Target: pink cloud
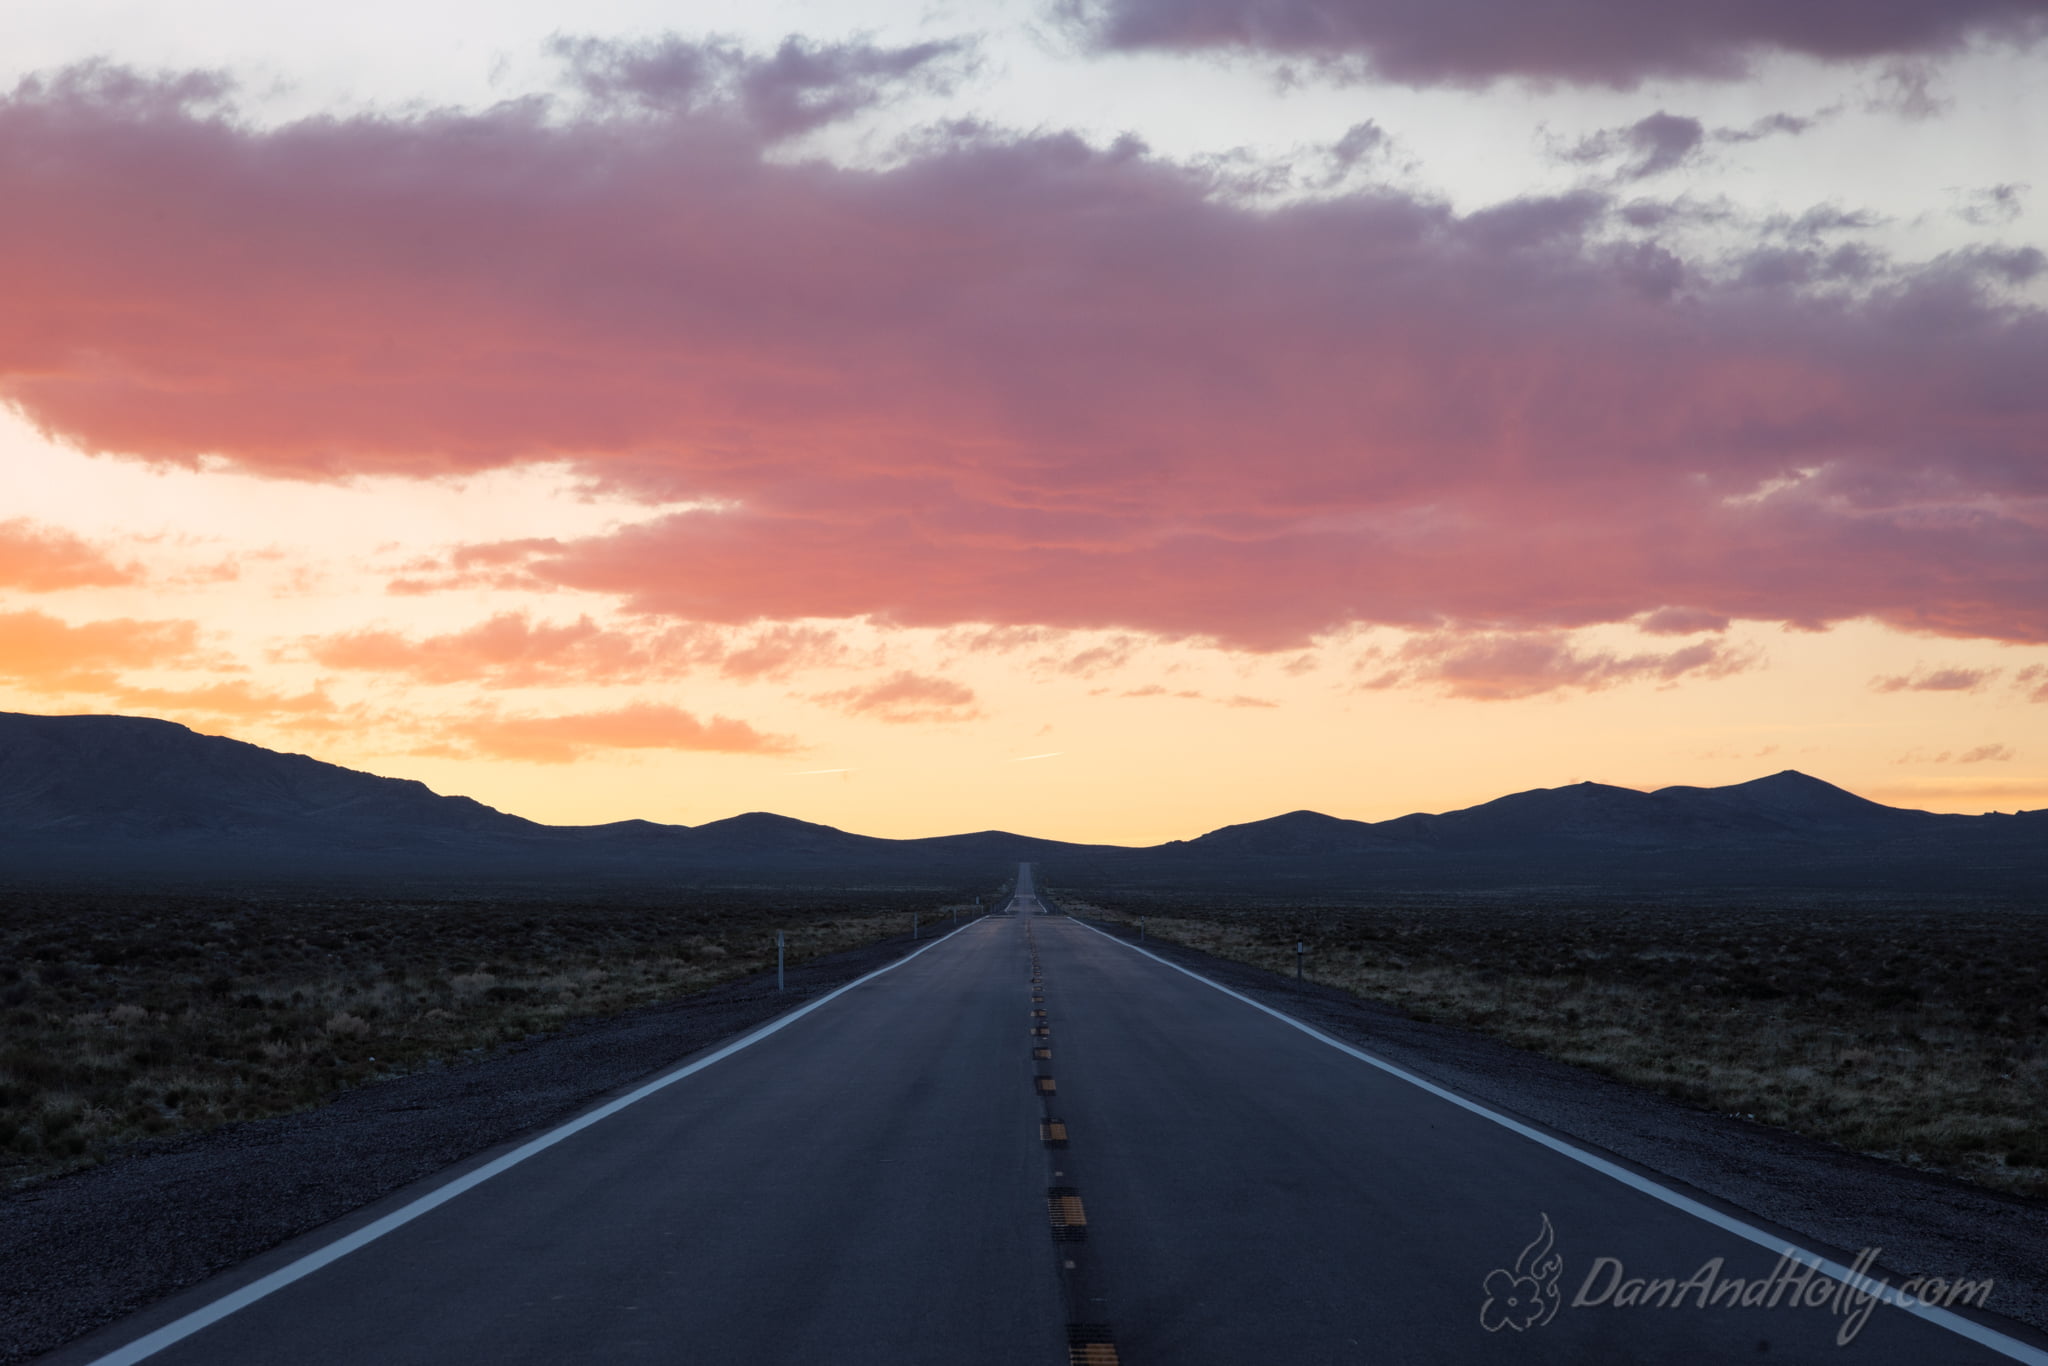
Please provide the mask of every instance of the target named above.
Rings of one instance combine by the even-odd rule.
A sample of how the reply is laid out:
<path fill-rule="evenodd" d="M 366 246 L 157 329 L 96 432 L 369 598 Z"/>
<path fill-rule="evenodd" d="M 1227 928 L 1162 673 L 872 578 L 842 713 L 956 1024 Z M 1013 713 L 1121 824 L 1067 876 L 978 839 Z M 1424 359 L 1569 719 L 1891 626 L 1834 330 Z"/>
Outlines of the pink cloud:
<path fill-rule="evenodd" d="M 299 728 L 319 728 L 339 721 L 336 705 L 319 688 L 295 696 L 256 687 L 238 678 L 188 687 L 143 686 L 128 682 L 123 675 L 132 670 L 208 666 L 221 671 L 224 663 L 199 651 L 199 626 L 194 621 L 111 619 L 72 624 L 39 611 L 0 613 L 0 678 L 36 692 L 92 701 L 107 709 L 215 720 L 262 721 Z"/>
<path fill-rule="evenodd" d="M 389 630 L 365 629 L 309 639 L 304 645 L 313 661 L 330 668 L 388 673 L 430 684 L 477 682 L 496 687 L 546 686 L 574 682 L 642 680 L 660 671 L 664 655 L 676 663 L 688 655 L 695 633 L 683 631 L 667 639 L 644 643 L 595 625 L 587 616 L 565 626 L 534 622 L 523 613 L 502 613 L 467 629 L 417 640 Z"/>
<path fill-rule="evenodd" d="M 525 591 L 547 591 L 551 586 L 524 572 L 524 562 L 533 556 L 561 549 L 561 543 L 551 538 L 526 538 L 461 546 L 446 558 L 424 557 L 406 566 L 406 573 L 387 582 L 387 592 L 400 596 L 417 596 L 450 589 L 485 588 Z"/>
<path fill-rule="evenodd" d="M 1036 661 L 1039 667 L 1054 669 L 1060 672 L 1091 679 L 1101 673 L 1122 667 L 1131 661 L 1136 643 L 1128 638 L 1119 638 L 1104 644 L 1084 649 L 1068 656 L 1045 656 Z"/>
<path fill-rule="evenodd" d="M 836 633 L 822 628 L 774 625 L 743 633 L 693 625 L 635 630 L 601 627 L 586 616 L 566 625 L 535 622 L 524 612 L 507 612 L 460 631 L 416 638 L 392 630 L 371 628 L 306 639 L 302 644 L 310 659 L 329 668 L 386 673 L 429 684 L 476 683 L 498 688 L 553 686 L 575 683 L 622 684 L 681 676 L 698 669 L 714 669 L 723 676 L 745 680 L 786 678 L 798 670 L 845 662 L 851 653 Z"/>
<path fill-rule="evenodd" d="M 1719 678 L 1757 666 L 1761 657 L 1753 651 L 1736 650 L 1710 640 L 1665 653 L 1648 652 L 1625 656 L 1600 651 L 1582 652 L 1561 634 L 1496 635 L 1446 635 L 1414 639 L 1396 653 L 1403 666 L 1380 674 L 1360 686 L 1373 690 L 1403 683 L 1435 684 L 1448 696 L 1483 701 L 1511 700 L 1567 689 L 1595 691 L 1629 682 L 1646 681 L 1670 683 L 1684 677 Z"/>
<path fill-rule="evenodd" d="M 1906 691 L 1965 692 L 1975 691 L 1997 676 L 2000 670 L 1951 667 L 1891 676 L 1881 676 L 1872 680 L 1871 686 L 1876 692 L 1887 693 Z"/>
<path fill-rule="evenodd" d="M 1241 694 L 1224 697 L 1210 697 L 1198 690 L 1170 690 L 1160 684 L 1149 684 L 1115 693 L 1117 697 L 1136 699 L 1159 697 L 1169 697 L 1182 700 L 1201 700 L 1236 709 L 1276 709 L 1281 705 L 1273 700 Z M 1091 695 L 1107 695 L 1108 689 L 1091 689 Z"/>
<path fill-rule="evenodd" d="M 0 521 L 0 587 L 40 592 L 80 587 L 127 585 L 140 579 L 138 568 L 116 564 L 104 551 L 63 529 L 39 525 L 23 517 Z"/>
<path fill-rule="evenodd" d="M 1733 77 L 1764 53 L 1785 52 L 1833 61 L 1940 54 L 1978 37 L 2025 43 L 2041 34 L 2048 9 L 2038 0 L 1905 0 L 1877 5 L 1863 0 L 1805 0 L 1792 4 L 1745 0 L 1728 3 L 1644 3 L 1640 0 L 1573 0 L 1537 5 L 1511 0 L 1435 0 L 1427 5 L 1391 0 L 1060 0 L 1055 6 L 1105 47 L 1190 49 L 1236 47 L 1313 57 L 1358 59 L 1383 78 L 1414 84 L 1478 84 L 1502 77 L 1524 77 L 1629 88 L 1655 76 Z"/>
<path fill-rule="evenodd" d="M 486 716 L 448 720 L 438 729 L 456 745 L 443 747 L 443 752 L 480 754 L 493 757 L 547 763 L 570 763 L 593 751 L 642 749 L 757 754 L 787 753 L 799 748 L 791 738 L 762 733 L 744 722 L 718 716 L 705 719 L 675 706 L 641 702 L 609 710 L 543 716 Z"/>
<path fill-rule="evenodd" d="M 120 707 L 158 715 L 202 716 L 224 720 L 280 722 L 292 729 L 337 729 L 348 723 L 330 698 L 318 688 L 295 696 L 255 687 L 244 681 L 237 680 L 188 688 L 161 688 L 121 687 L 110 692 Z"/>
<path fill-rule="evenodd" d="M 1994 743 L 1979 746 L 1959 754 L 1954 761 L 1960 764 L 1966 764 L 1982 762 L 2005 762 L 2015 758 L 2015 752 L 2007 745 Z"/>
<path fill-rule="evenodd" d="M 31 610 L 0 614 L 0 675 L 24 686 L 47 691 L 101 691 L 120 687 L 116 671 L 188 663 L 195 657 L 198 640 L 198 623 L 181 620 L 140 621 L 126 618 L 95 621 L 74 625 L 44 613 Z"/>
<path fill-rule="evenodd" d="M 1059 628 L 1007 625 L 1003 626 L 965 627 L 947 631 L 939 638 L 942 647 L 973 653 L 989 653 L 1008 654 L 1022 649 L 1057 644 L 1069 634 Z"/>
<path fill-rule="evenodd" d="M 842 664 L 854 656 L 836 632 L 822 628 L 781 625 L 761 629 L 737 646 L 727 648 L 717 667 L 723 676 L 745 680 L 783 679 L 800 670 Z"/>
<path fill-rule="evenodd" d="M 983 715 L 975 706 L 976 695 L 970 687 L 946 679 L 900 670 L 876 683 L 816 695 L 815 700 L 849 713 L 895 724 L 973 720 Z"/>
<path fill-rule="evenodd" d="M 1730 624 L 1729 618 L 1719 614 L 1686 608 L 1666 607 L 1650 613 L 1636 622 L 1638 629 L 1649 634 L 1682 635 L 1725 632 Z"/>
<path fill-rule="evenodd" d="M 1378 187 L 1276 210 L 1239 203 L 1205 173 L 1120 145 L 962 129 L 934 134 L 883 171 L 771 156 L 779 138 L 876 99 L 935 60 L 828 48 L 758 58 L 673 44 L 577 51 L 584 103 L 313 120 L 262 130 L 222 113 L 216 82 L 156 83 L 98 68 L 24 84 L 0 106 L 0 397 L 82 446 L 167 463 L 217 456 L 274 476 L 441 475 L 523 462 L 572 461 L 600 489 L 707 505 L 588 538 L 487 544 L 393 582 L 400 593 L 475 583 L 607 593 L 640 614 L 728 625 L 854 617 L 907 626 L 1123 630 L 1277 650 L 1356 623 L 1538 634 L 1674 611 L 1819 626 L 1860 616 L 1946 635 L 2048 641 L 2046 316 L 2010 292 L 2044 268 L 2040 252 L 1985 247 L 1914 265 L 1819 240 L 1686 260 L 1639 211 L 1587 193 L 1468 212 Z"/>
<path fill-rule="evenodd" d="M 1931 754 L 1918 750 L 1910 751 L 1892 762 L 1899 765 L 1930 764 L 1970 764 L 1988 762 L 2007 762 L 2016 757 L 2016 752 L 2006 744 L 1990 743 L 1961 752 L 1947 751 Z"/>

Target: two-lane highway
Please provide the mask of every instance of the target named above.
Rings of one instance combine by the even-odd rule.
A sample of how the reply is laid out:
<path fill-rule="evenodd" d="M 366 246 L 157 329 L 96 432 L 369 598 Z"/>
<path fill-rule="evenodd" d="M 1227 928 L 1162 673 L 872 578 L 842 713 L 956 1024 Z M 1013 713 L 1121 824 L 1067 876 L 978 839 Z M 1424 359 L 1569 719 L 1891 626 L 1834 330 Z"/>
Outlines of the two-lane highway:
<path fill-rule="evenodd" d="M 1231 1363 L 1697 1362 L 2048 1363 L 2048 1353 L 1959 1319 L 1952 1325 L 1880 1305 L 1839 1345 L 1856 1300 L 1787 1304 L 1822 1284 L 1742 1222 L 1551 1138 L 1447 1098 L 1085 925 L 1042 910 L 1026 867 L 1008 907 L 626 1104 L 474 1182 L 402 1198 L 344 1245 L 318 1238 L 60 1355 L 59 1360 L 212 1364 L 725 1361 L 744 1363 Z"/>
<path fill-rule="evenodd" d="M 1024 864 L 1020 867 L 1012 897 L 1004 909 L 1010 914 L 1047 914 L 1047 909 L 1037 897 L 1033 870 L 1031 864 Z"/>

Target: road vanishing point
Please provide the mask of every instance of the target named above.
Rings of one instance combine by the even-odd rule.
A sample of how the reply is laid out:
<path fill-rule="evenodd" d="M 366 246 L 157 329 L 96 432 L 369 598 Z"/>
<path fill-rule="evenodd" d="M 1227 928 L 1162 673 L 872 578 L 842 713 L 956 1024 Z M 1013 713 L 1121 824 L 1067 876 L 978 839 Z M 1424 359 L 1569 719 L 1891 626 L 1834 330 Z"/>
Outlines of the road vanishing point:
<path fill-rule="evenodd" d="M 1811 1247 L 1583 1144 L 1453 1094 L 1041 903 L 1026 865 L 1008 904 L 874 973 L 698 1056 L 542 1135 L 477 1158 L 45 1358 L 48 1363 L 177 1366 L 703 1362 L 964 1366 L 1755 1362 L 2048 1365 L 2039 1337 L 1980 1311 L 1873 1299 L 1849 1253 Z"/>

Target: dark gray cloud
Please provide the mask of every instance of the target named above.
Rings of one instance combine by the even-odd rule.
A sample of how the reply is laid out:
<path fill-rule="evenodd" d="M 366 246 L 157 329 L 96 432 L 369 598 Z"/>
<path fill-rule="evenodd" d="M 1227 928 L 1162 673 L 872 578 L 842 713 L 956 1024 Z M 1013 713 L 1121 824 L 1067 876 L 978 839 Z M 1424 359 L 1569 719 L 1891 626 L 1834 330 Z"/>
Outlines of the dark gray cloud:
<path fill-rule="evenodd" d="M 2024 183 L 2002 183 L 1992 186 L 1968 191 L 1954 213 L 1965 221 L 1978 226 L 1997 226 L 2012 222 L 2022 216 L 2024 199 L 2031 186 Z"/>
<path fill-rule="evenodd" d="M 1560 161 L 1588 165 L 1615 162 L 1611 178 L 1618 183 L 1638 181 L 1702 159 L 1709 144 L 1747 144 L 1774 136 L 1799 136 L 1831 116 L 1832 110 L 1806 117 L 1777 112 L 1742 128 L 1707 128 L 1699 119 L 1659 111 L 1623 127 L 1599 130 L 1553 152 Z"/>
<path fill-rule="evenodd" d="M 1932 118 L 1952 106 L 1954 100 L 1941 94 L 1935 84 L 1936 74 L 1932 63 L 1924 59 L 1907 59 L 1888 62 L 1862 105 L 1867 112 L 1885 113 L 1916 121 Z"/>
<path fill-rule="evenodd" d="M 1700 120 L 1659 111 L 1625 127 L 1592 133 L 1559 154 L 1563 161 L 1590 165 L 1621 158 L 1622 162 L 1615 174 L 1619 180 L 1638 180 L 1667 171 L 1692 158 L 1706 140 L 1706 131 Z"/>
<path fill-rule="evenodd" d="M 1932 104 L 1917 59 L 1950 52 L 1975 38 L 2027 44 L 2048 28 L 2048 0 L 1551 0 L 1540 5 L 1529 0 L 1056 0 L 1054 9 L 1105 49 L 1237 49 L 1361 63 L 1376 76 L 1412 84 L 1482 84 L 1505 76 L 1631 88 L 1650 76 L 1736 77 L 1759 55 L 1781 51 L 1831 61 L 1902 58 L 1885 97 L 1909 111 Z"/>
<path fill-rule="evenodd" d="M 632 107 L 670 115 L 719 108 L 740 113 L 753 130 L 771 141 L 795 136 L 866 109 L 907 88 L 948 89 L 971 65 L 971 49 L 961 42 L 930 42 L 896 49 L 863 43 L 814 44 L 793 35 L 770 54 L 757 54 L 727 40 L 690 41 L 671 35 L 635 43 L 588 38 L 557 38 L 550 46 L 567 63 L 573 84 L 602 105 Z"/>

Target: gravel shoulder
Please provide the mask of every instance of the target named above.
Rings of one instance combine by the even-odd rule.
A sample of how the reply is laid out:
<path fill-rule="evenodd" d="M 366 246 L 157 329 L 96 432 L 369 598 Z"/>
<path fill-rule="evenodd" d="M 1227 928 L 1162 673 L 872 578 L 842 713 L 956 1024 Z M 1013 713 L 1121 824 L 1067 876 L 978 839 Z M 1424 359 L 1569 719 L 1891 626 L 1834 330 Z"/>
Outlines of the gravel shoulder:
<path fill-rule="evenodd" d="M 772 971 L 360 1088 L 316 1109 L 138 1146 L 112 1161 L 0 1196 L 0 1364 L 26 1361 L 486 1150 L 548 1128 L 606 1098 L 923 946 L 902 935 L 789 968 L 787 991 L 777 993 Z"/>
<path fill-rule="evenodd" d="M 1879 1160 L 1803 1136 L 1696 1108 L 1461 1029 L 1419 1021 L 1394 1007 L 1154 938 L 1141 947 L 1458 1094 L 1696 1193 L 1849 1258 L 1865 1247 L 1882 1249 L 1873 1274 L 1890 1276 L 1892 1285 L 1916 1275 L 1994 1279 L 1989 1309 L 2041 1335 L 2048 1332 L 2048 1205 Z M 1083 920 L 1106 935 L 1136 941 L 1123 927 Z"/>

